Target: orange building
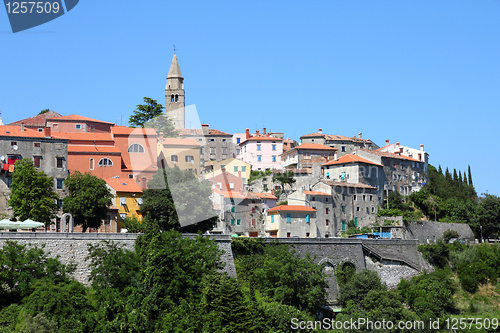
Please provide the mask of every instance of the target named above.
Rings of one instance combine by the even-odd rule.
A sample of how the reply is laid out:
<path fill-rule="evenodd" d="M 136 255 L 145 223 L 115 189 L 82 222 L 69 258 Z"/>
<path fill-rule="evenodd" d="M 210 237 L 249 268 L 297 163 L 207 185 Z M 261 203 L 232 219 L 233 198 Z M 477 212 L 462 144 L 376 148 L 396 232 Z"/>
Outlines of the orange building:
<path fill-rule="evenodd" d="M 69 132 L 84 133 L 88 132 L 93 133 L 109 133 L 111 128 L 115 124 L 107 122 L 94 119 L 82 116 L 76 115 L 70 115 L 68 116 L 64 116 L 46 119 L 46 126 L 51 127 L 52 132 L 56 133 L 61 132 Z"/>

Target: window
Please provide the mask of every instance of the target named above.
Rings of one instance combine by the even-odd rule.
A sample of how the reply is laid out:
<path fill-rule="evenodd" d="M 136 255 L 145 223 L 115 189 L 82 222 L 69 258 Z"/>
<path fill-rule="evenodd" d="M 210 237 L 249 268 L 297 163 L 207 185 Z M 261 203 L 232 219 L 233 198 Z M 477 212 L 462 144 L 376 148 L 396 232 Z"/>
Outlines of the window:
<path fill-rule="evenodd" d="M 276 162 L 276 157 L 274 154 L 272 157 L 272 162 Z"/>
<path fill-rule="evenodd" d="M 89 163 L 89 168 L 90 170 L 94 170 L 95 164 L 94 159 L 92 158 L 90 158 Z"/>
<path fill-rule="evenodd" d="M 276 151 L 276 146 L 274 143 L 272 146 L 272 151 Z"/>
<path fill-rule="evenodd" d="M 221 165 L 221 170 L 224 171 L 225 167 L 225 165 Z"/>
<path fill-rule="evenodd" d="M 175 97 L 175 102 L 178 102 L 178 94 L 176 94 Z"/>
<path fill-rule="evenodd" d="M 57 157 L 56 160 L 56 166 L 58 169 L 62 169 L 63 168 L 63 164 L 64 158 L 62 157 Z"/>
<path fill-rule="evenodd" d="M 360 211 L 360 207 L 356 207 L 356 211 L 359 212 Z"/>
<path fill-rule="evenodd" d="M 346 151 L 346 147 L 345 146 L 341 146 L 341 151 L 344 152 Z"/>
<path fill-rule="evenodd" d="M 218 181 L 217 186 L 219 189 L 222 189 L 222 184 L 223 183 L 219 182 Z"/>
<path fill-rule="evenodd" d="M 363 201 L 366 201 L 366 197 L 367 196 L 363 195 Z"/>
<path fill-rule="evenodd" d="M 311 157 L 310 153 L 305 153 L 304 152 L 303 157 L 305 160 L 310 160 L 311 158 Z"/>
<path fill-rule="evenodd" d="M 171 162 L 178 162 L 178 156 L 176 155 L 171 155 L 170 158 Z"/>
<path fill-rule="evenodd" d="M 241 225 L 241 219 L 237 219 L 236 222 L 237 225 Z"/>
<path fill-rule="evenodd" d="M 90 131 L 94 131 L 95 129 L 95 125 L 89 125 L 89 129 Z"/>
<path fill-rule="evenodd" d="M 231 212 L 235 212 L 235 206 L 232 206 L 231 208 Z"/>
<path fill-rule="evenodd" d="M 287 232 L 287 238 L 290 238 L 291 237 L 291 233 L 289 232 Z"/>
<path fill-rule="evenodd" d="M 11 188 L 12 181 L 12 177 L 6 177 L 7 179 L 7 184 L 8 188 Z"/>
<path fill-rule="evenodd" d="M 329 208 L 326 208 L 325 213 L 328 214 L 329 214 Z"/>
<path fill-rule="evenodd" d="M 55 129 L 59 128 L 58 127 L 58 124 L 56 123 L 55 123 L 51 126 Z"/>
<path fill-rule="evenodd" d="M 35 156 L 33 157 L 34 165 L 36 168 L 40 168 L 41 166 L 41 161 L 42 157 L 40 156 Z"/>
<path fill-rule="evenodd" d="M 34 142 L 33 145 L 33 147 L 38 148 L 40 148 L 41 147 L 41 143 L 39 142 Z"/>
<path fill-rule="evenodd" d="M 308 231 L 306 234 L 306 238 L 309 238 L 310 234 Z"/>
<path fill-rule="evenodd" d="M 342 205 L 341 208 L 342 213 L 345 213 L 345 205 Z"/>
<path fill-rule="evenodd" d="M 194 162 L 194 157 L 191 155 L 186 155 L 185 158 L 185 162 Z"/>
<path fill-rule="evenodd" d="M 128 205 L 126 203 L 126 198 L 124 197 L 120 197 L 120 205 L 124 206 Z"/>
<path fill-rule="evenodd" d="M 369 207 L 366 207 L 366 213 L 369 213 Z"/>
<path fill-rule="evenodd" d="M 171 98 L 171 102 L 174 102 L 174 99 L 175 97 L 172 93 Z"/>
<path fill-rule="evenodd" d="M 261 151 L 261 145 L 259 144 L 257 144 L 257 151 Z"/>
<path fill-rule="evenodd" d="M 256 212 L 256 208 L 254 207 L 253 206 L 251 212 L 252 210 L 252 214 L 254 214 Z"/>
<path fill-rule="evenodd" d="M 229 184 L 229 188 L 232 189 L 234 189 L 234 183 L 230 182 Z"/>
<path fill-rule="evenodd" d="M 242 172 L 246 172 L 246 166 L 241 166 L 241 170 Z"/>
<path fill-rule="evenodd" d="M 223 147 L 222 149 L 222 153 L 223 155 L 227 155 L 227 147 Z"/>
<path fill-rule="evenodd" d="M 234 166 L 234 169 L 233 167 L 234 172 L 238 172 L 238 166 Z"/>
<path fill-rule="evenodd" d="M 346 228 L 345 221 L 346 220 L 342 220 L 341 223 L 341 227 L 342 231 L 345 231 L 345 226 Z"/>
<path fill-rule="evenodd" d="M 128 147 L 128 152 L 131 153 L 144 153 L 144 148 L 141 144 L 135 143 Z"/>
<path fill-rule="evenodd" d="M 59 208 L 62 208 L 63 202 L 63 200 L 62 199 L 58 199 L 57 198 L 56 203 Z"/>
<path fill-rule="evenodd" d="M 315 201 L 315 197 L 312 197 L 312 201 Z"/>
<path fill-rule="evenodd" d="M 240 155 L 241 153 L 241 149 L 237 149 L 237 155 Z"/>
<path fill-rule="evenodd" d="M 63 189 L 63 185 L 64 179 L 59 178 L 57 179 L 56 180 L 56 189 L 60 190 Z"/>
<path fill-rule="evenodd" d="M 260 162 L 262 161 L 262 156 L 260 155 L 257 156 L 257 161 Z"/>
<path fill-rule="evenodd" d="M 120 216 L 120 220 L 125 220 L 127 216 L 127 214 L 125 213 L 121 213 L 119 214 Z"/>
<path fill-rule="evenodd" d="M 372 201 L 373 197 L 374 196 L 370 195 L 370 199 L 368 200 Z"/>
<path fill-rule="evenodd" d="M 113 162 L 108 158 L 102 158 L 98 163 L 99 166 L 113 166 Z"/>
<path fill-rule="evenodd" d="M 306 223 L 310 223 L 310 214 L 307 214 L 306 217 Z"/>
<path fill-rule="evenodd" d="M 11 141 L 11 146 L 16 146 L 17 144 L 17 142 L 15 141 Z"/>
<path fill-rule="evenodd" d="M 345 194 L 342 194 L 342 200 L 345 201 Z"/>
<path fill-rule="evenodd" d="M 326 226 L 330 225 L 329 224 L 329 220 L 327 218 L 326 220 Z"/>
<path fill-rule="evenodd" d="M 271 223 L 275 223 L 274 222 L 275 215 L 271 215 Z"/>
<path fill-rule="evenodd" d="M 75 127 L 77 129 L 81 129 L 81 124 L 76 124 Z"/>
<path fill-rule="evenodd" d="M 230 222 L 231 225 L 234 225 L 235 223 L 235 219 L 231 219 Z"/>
<path fill-rule="evenodd" d="M 215 147 L 210 147 L 210 154 L 215 154 L 216 152 Z"/>
<path fill-rule="evenodd" d="M 286 222 L 290 223 L 291 221 L 291 215 L 290 214 L 286 214 Z"/>
<path fill-rule="evenodd" d="M 371 209 L 372 214 L 373 212 L 374 214 L 374 210 L 375 210 L 373 206 Z"/>
<path fill-rule="evenodd" d="M 236 142 L 238 145 L 241 141 L 241 139 L 239 138 L 238 139 L 237 137 Z"/>
<path fill-rule="evenodd" d="M 325 199 L 325 202 L 328 202 L 329 200 L 327 196 Z"/>

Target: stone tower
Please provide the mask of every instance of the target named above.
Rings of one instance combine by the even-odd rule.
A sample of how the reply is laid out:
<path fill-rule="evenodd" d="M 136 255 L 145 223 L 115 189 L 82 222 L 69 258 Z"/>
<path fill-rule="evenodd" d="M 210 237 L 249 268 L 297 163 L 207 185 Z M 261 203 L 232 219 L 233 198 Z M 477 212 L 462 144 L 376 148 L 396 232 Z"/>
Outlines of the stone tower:
<path fill-rule="evenodd" d="M 165 96 L 166 100 L 165 105 L 166 114 L 173 122 L 175 129 L 185 129 L 185 94 L 183 82 L 183 78 L 181 73 L 176 54 L 174 54 L 167 78 L 165 90 Z"/>

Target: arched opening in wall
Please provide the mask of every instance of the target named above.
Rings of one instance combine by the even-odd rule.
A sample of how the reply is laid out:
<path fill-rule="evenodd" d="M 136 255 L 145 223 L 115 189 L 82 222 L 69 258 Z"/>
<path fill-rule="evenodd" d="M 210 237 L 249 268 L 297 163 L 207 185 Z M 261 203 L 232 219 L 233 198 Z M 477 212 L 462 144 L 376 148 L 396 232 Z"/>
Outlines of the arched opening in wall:
<path fill-rule="evenodd" d="M 356 272 L 356 268 L 354 264 L 350 262 L 346 261 L 338 266 L 336 271 L 335 273 L 337 281 L 338 285 L 342 286 L 346 283 L 353 277 Z"/>
<path fill-rule="evenodd" d="M 174 94 L 172 94 L 171 97 L 171 102 L 174 102 Z"/>
<path fill-rule="evenodd" d="M 178 102 L 178 96 L 176 93 L 175 98 L 175 102 Z"/>

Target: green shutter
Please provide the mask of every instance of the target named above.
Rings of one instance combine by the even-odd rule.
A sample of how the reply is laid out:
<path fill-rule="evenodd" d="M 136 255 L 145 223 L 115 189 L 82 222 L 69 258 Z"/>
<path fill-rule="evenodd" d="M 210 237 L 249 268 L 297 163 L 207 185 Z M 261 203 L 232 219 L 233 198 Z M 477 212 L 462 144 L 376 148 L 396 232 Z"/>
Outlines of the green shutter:
<path fill-rule="evenodd" d="M 343 220 L 342 219 L 341 224 L 342 231 L 345 231 L 345 220 Z"/>
<path fill-rule="evenodd" d="M 235 224 L 235 219 L 231 219 L 231 223 L 230 221 L 231 225 L 233 225 Z"/>
<path fill-rule="evenodd" d="M 274 221 L 275 219 L 275 215 L 271 215 L 271 223 L 272 223 L 276 222 Z"/>
<path fill-rule="evenodd" d="M 354 219 L 354 226 L 357 227 L 357 223 L 358 219 L 356 216 Z"/>
<path fill-rule="evenodd" d="M 237 219 L 237 225 L 241 225 L 241 219 Z"/>

